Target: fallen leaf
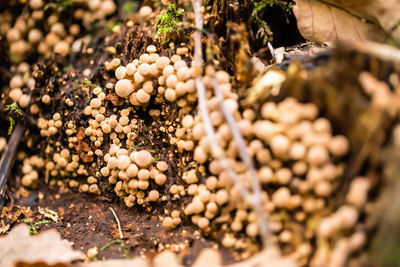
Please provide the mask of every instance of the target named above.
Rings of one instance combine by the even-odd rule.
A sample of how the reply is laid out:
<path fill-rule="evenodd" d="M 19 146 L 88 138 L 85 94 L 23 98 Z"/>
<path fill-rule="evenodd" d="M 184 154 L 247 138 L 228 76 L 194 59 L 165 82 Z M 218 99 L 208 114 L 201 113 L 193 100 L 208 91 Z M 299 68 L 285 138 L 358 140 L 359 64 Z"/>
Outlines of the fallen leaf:
<path fill-rule="evenodd" d="M 43 208 L 39 207 L 38 208 L 39 213 L 43 215 L 45 218 L 50 219 L 57 223 L 59 221 L 59 217 L 57 213 L 57 212 L 54 211 L 47 208 Z"/>
<path fill-rule="evenodd" d="M 396 39 L 400 37 L 400 30 L 399 26 L 400 16 L 400 0 L 345 0 L 347 1 L 339 0 L 321 0 L 321 1 L 341 8 L 358 17 L 363 18 L 374 23 L 379 26 L 387 33 Z"/>
<path fill-rule="evenodd" d="M 119 96 L 114 93 L 109 93 L 106 98 L 106 99 L 111 101 L 114 106 L 119 106 L 123 105 L 124 102 L 123 101 Z"/>
<path fill-rule="evenodd" d="M 74 143 L 74 147 L 75 149 L 79 154 L 79 155 L 83 162 L 92 162 L 93 160 L 93 156 L 88 156 L 86 152 L 92 151 L 88 143 L 84 142 L 82 137 L 80 133 L 80 131 L 78 131 L 78 137 L 79 135 L 81 139 L 78 139 L 78 142 Z"/>
<path fill-rule="evenodd" d="M 81 160 L 82 158 L 82 161 L 86 163 L 93 162 L 93 156 L 89 156 L 85 153 L 84 152 L 80 152 L 80 155 L 79 153 Z"/>
<path fill-rule="evenodd" d="M 236 267 L 259 266 L 263 266 L 268 265 L 266 266 L 283 267 L 296 267 L 299 265 L 297 264 L 287 257 L 283 257 L 280 252 L 279 248 L 273 246 L 260 251 L 259 253 L 245 261 L 237 263 L 230 265 L 230 267 Z"/>
<path fill-rule="evenodd" d="M 80 140 L 84 139 L 86 135 L 85 134 L 85 128 L 83 127 L 79 127 L 79 129 L 76 135 L 77 139 Z"/>
<path fill-rule="evenodd" d="M 146 260 L 138 258 L 137 259 L 131 260 L 121 260 L 115 259 L 117 260 L 98 261 L 86 263 L 78 263 L 71 266 L 72 267 L 128 267 L 126 266 L 133 267 L 147 267 L 149 266 Z M 170 266 L 166 264 L 165 266 Z"/>
<path fill-rule="evenodd" d="M 81 259 L 82 253 L 75 251 L 64 243 L 61 238 L 59 233 L 54 230 L 49 230 L 34 236 L 30 236 L 29 233 L 28 226 L 24 224 L 21 224 L 14 227 L 8 235 L 0 239 L 0 266 L 4 267 L 25 266 L 33 266 L 31 265 L 47 267 L 48 266 L 69 266 L 70 262 Z"/>
<path fill-rule="evenodd" d="M 256 80 L 253 86 L 248 92 L 248 94 L 244 101 L 245 104 L 251 104 L 256 102 L 261 99 L 265 99 L 271 95 L 276 96 L 279 92 L 282 84 L 286 78 L 284 73 L 278 70 L 271 69 L 262 76 Z"/>
<path fill-rule="evenodd" d="M 0 235 L 3 234 L 7 233 L 7 232 L 13 224 L 20 221 L 25 218 L 25 219 L 30 220 L 32 217 L 33 213 L 30 207 L 23 207 L 15 205 L 16 206 L 4 207 L 3 206 L 3 210 L 0 216 Z"/>
<path fill-rule="evenodd" d="M 312 41 L 333 46 L 339 42 L 361 42 L 369 40 L 372 41 L 384 41 L 386 37 L 385 32 L 380 25 L 366 20 L 363 16 L 358 16 L 348 11 L 345 7 L 350 8 L 352 3 L 361 2 L 353 0 L 348 1 L 344 4 L 339 0 L 330 0 L 329 3 L 316 0 L 295 0 L 296 4 L 293 9 L 297 22 L 298 28 L 303 37 Z M 357 13 L 370 17 L 366 10 L 369 10 L 368 2 L 373 2 L 373 0 L 358 3 Z M 355 12 L 356 8 L 352 6 L 351 10 Z"/>
<path fill-rule="evenodd" d="M 0 235 L 7 233 L 7 232 L 10 228 L 10 225 L 8 224 L 6 224 L 2 221 L 0 221 Z"/>

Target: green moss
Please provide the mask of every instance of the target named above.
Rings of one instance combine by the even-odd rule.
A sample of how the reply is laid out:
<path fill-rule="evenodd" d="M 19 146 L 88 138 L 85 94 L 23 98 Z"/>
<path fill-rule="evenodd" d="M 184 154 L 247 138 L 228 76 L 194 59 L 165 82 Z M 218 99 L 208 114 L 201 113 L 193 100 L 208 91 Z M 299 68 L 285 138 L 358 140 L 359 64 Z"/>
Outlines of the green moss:
<path fill-rule="evenodd" d="M 99 251 L 103 251 L 109 247 L 113 245 L 118 244 L 121 246 L 121 251 L 125 254 L 127 254 L 129 252 L 124 240 L 120 239 L 115 239 L 117 240 L 113 240 L 107 243 L 99 249 L 101 250 Z"/>
<path fill-rule="evenodd" d="M 30 235 L 36 235 L 38 232 L 38 226 L 40 225 L 47 224 L 50 222 L 47 220 L 45 220 L 37 222 L 33 224 L 29 224 L 27 223 L 27 219 L 25 219 L 24 222 L 28 224 L 29 230 Z"/>
<path fill-rule="evenodd" d="M 123 10 L 124 15 L 128 17 L 132 15 L 136 12 L 138 11 L 139 3 L 138 1 L 128 1 L 124 3 L 122 7 L 122 12 Z"/>
<path fill-rule="evenodd" d="M 176 4 L 171 4 L 167 6 L 167 10 L 161 13 L 158 17 L 156 23 L 156 33 L 154 37 L 159 39 L 162 44 L 169 43 L 174 35 L 181 33 L 183 33 L 183 28 L 180 23 L 184 14 L 184 12 L 177 9 Z"/>
<path fill-rule="evenodd" d="M 262 19 L 264 16 L 267 9 L 274 6 L 279 6 L 287 12 L 291 12 L 294 5 L 293 1 L 277 0 L 259 0 L 253 2 L 253 7 L 251 19 L 251 23 L 258 29 L 256 33 L 256 38 L 261 39 L 264 45 L 266 45 L 268 41 L 272 41 L 273 34 L 268 24 Z"/>
<path fill-rule="evenodd" d="M 62 11 L 66 9 L 68 7 L 72 5 L 73 1 L 74 0 L 51 0 L 45 5 L 44 10 L 50 9 L 59 10 L 57 11 Z"/>
<path fill-rule="evenodd" d="M 142 142 L 137 144 L 136 146 L 139 147 L 144 146 L 150 143 L 148 139 L 147 139 L 143 141 Z"/>
<path fill-rule="evenodd" d="M 397 48 L 400 48 L 400 38 L 390 37 L 388 39 L 387 37 L 386 43 Z M 392 30 L 392 36 L 400 36 L 400 21 L 398 21 L 395 25 Z"/>
<path fill-rule="evenodd" d="M 92 88 L 101 87 L 97 84 L 93 83 L 90 81 L 86 79 L 81 82 L 78 81 L 80 80 L 76 80 L 75 82 L 75 86 L 78 88 L 83 87 L 88 87 Z"/>
<path fill-rule="evenodd" d="M 10 116 L 9 121 L 10 124 L 8 130 L 8 135 L 12 135 L 11 134 L 13 131 L 15 124 L 15 120 L 11 117 Z"/>
<path fill-rule="evenodd" d="M 116 27 L 121 25 L 121 22 L 120 21 L 116 21 L 114 22 L 110 22 L 107 26 L 107 28 L 109 32 L 113 32 L 115 26 Z"/>
<path fill-rule="evenodd" d="M 6 110 L 10 112 L 10 114 L 15 114 L 22 115 L 22 112 L 20 108 L 16 102 L 15 102 L 11 104 L 6 106 Z M 8 135 L 10 135 L 13 131 L 15 125 L 15 121 L 13 117 L 10 116 L 9 119 L 10 124 L 8 130 Z"/>

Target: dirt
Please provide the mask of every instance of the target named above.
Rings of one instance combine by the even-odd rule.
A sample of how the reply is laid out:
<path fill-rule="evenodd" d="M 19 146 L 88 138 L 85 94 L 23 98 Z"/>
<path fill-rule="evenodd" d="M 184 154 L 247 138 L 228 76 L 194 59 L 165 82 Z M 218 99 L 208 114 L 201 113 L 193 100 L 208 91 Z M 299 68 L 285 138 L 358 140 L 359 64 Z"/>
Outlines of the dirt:
<path fill-rule="evenodd" d="M 158 217 L 163 215 L 165 209 L 174 204 L 161 205 L 146 209 L 137 207 L 128 208 L 117 200 L 113 200 L 100 196 L 93 196 L 71 191 L 62 193 L 55 187 L 41 184 L 39 192 L 33 192 L 28 196 L 16 200 L 14 205 L 30 206 L 33 212 L 32 217 L 35 222 L 43 220 L 43 216 L 39 213 L 38 208 L 46 208 L 57 212 L 60 218 L 59 222 L 49 221 L 49 223 L 38 226 L 39 232 L 55 228 L 63 238 L 73 243 L 73 248 L 85 252 L 92 247 L 98 247 L 99 251 L 97 259 L 126 258 L 131 258 L 135 256 L 145 256 L 151 258 L 164 249 L 169 249 L 175 252 L 179 252 L 183 264 L 188 265 L 193 263 L 202 249 L 211 247 L 220 249 L 224 263 L 230 263 L 235 260 L 233 254 L 221 246 L 215 241 L 201 237 L 197 227 L 186 223 L 173 230 L 164 230 Z M 119 242 L 119 233 L 117 223 L 110 208 L 114 210 L 121 224 L 125 248 Z"/>

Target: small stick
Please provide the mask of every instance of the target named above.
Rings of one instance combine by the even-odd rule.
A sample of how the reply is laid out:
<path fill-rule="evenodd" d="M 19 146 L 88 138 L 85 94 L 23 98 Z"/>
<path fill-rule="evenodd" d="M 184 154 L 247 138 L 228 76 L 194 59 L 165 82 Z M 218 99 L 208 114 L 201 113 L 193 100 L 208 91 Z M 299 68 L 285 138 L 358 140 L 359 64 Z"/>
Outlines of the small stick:
<path fill-rule="evenodd" d="M 123 235 L 121 227 L 120 221 L 112 207 L 109 207 L 109 208 L 111 211 L 117 223 L 119 233 L 120 237 L 120 239 L 123 239 Z"/>
<path fill-rule="evenodd" d="M 253 191 L 256 200 L 251 199 L 251 203 L 257 215 L 263 244 L 266 248 L 269 245 L 274 245 L 273 241 L 270 237 L 267 225 L 267 216 L 261 194 L 261 186 L 260 186 L 254 164 L 246 149 L 243 138 L 241 134 L 234 118 L 224 104 L 223 94 L 218 89 L 218 84 L 213 76 L 212 81 L 215 93 L 227 121 L 231 129 L 239 149 L 240 156 L 247 166 L 251 179 Z M 206 132 L 209 137 L 213 155 L 220 160 L 222 166 L 227 172 L 230 177 L 238 187 L 243 197 L 246 199 L 251 195 L 242 184 L 235 173 L 230 167 L 228 162 L 215 137 L 215 131 L 211 123 L 207 107 L 206 92 L 206 88 L 199 74 L 195 79 L 198 97 L 200 113 L 203 120 Z M 197 30 L 194 34 L 194 55 L 195 67 L 199 68 L 202 67 L 202 50 L 201 31 Z M 199 0 L 192 0 L 192 4 L 195 15 L 195 26 L 198 30 L 203 28 L 203 19 L 200 10 L 201 5 Z M 274 57 L 273 47 L 271 52 Z M 271 44 L 268 49 L 271 49 Z"/>
<path fill-rule="evenodd" d="M 12 168 L 14 160 L 18 145 L 22 136 L 24 132 L 24 128 L 21 123 L 17 123 L 17 124 L 9 140 L 7 145 L 7 149 L 1 159 L 0 164 L 0 213 L 2 209 L 4 204 L 4 195 L 8 177 Z"/>
<path fill-rule="evenodd" d="M 262 192 L 257 173 L 252 159 L 247 151 L 244 139 L 241 133 L 237 123 L 235 119 L 230 111 L 224 103 L 224 97 L 219 88 L 217 80 L 213 76 L 211 80 L 214 88 L 214 92 L 216 96 L 223 113 L 230 127 L 235 141 L 239 150 L 240 157 L 246 165 L 250 178 L 252 185 L 253 192 L 255 199 L 251 199 L 251 203 L 258 216 L 258 221 L 260 229 L 260 234 L 263 240 L 264 246 L 271 245 L 271 240 L 267 224 L 267 215 L 264 206 L 264 202 L 262 198 Z"/>
<path fill-rule="evenodd" d="M 268 47 L 270 52 L 273 58 L 274 61 L 275 59 L 275 52 L 273 47 L 269 41 L 267 45 Z"/>
<path fill-rule="evenodd" d="M 248 200 L 249 196 L 245 188 L 241 183 L 237 175 L 230 166 L 228 161 L 225 156 L 218 143 L 215 136 L 215 131 L 211 123 L 207 107 L 204 83 L 201 81 L 201 77 L 197 77 L 195 81 L 196 81 L 196 85 L 198 93 L 199 105 L 201 116 L 203 120 L 205 129 L 208 136 L 209 136 L 211 149 L 212 151 L 212 155 L 217 158 L 220 162 L 222 167 L 233 181 L 243 197 Z"/>
<path fill-rule="evenodd" d="M 215 136 L 215 131 L 213 127 L 209 116 L 209 112 L 207 106 L 206 91 L 205 86 L 200 75 L 198 75 L 195 79 L 198 97 L 199 107 L 200 112 L 204 125 L 207 135 L 209 136 L 212 155 L 220 161 L 222 168 L 226 171 L 237 187 L 244 198 L 248 198 L 248 194 L 245 188 L 241 183 L 235 172 L 231 168 L 228 161 L 225 156 L 218 143 Z M 201 40 L 202 36 L 201 31 L 197 30 L 194 34 L 195 49 L 194 50 L 195 68 L 202 68 L 202 42 Z M 200 5 L 199 1 L 194 0 L 192 3 L 195 14 L 195 25 L 197 29 L 203 29 L 203 20 L 200 11 Z"/>

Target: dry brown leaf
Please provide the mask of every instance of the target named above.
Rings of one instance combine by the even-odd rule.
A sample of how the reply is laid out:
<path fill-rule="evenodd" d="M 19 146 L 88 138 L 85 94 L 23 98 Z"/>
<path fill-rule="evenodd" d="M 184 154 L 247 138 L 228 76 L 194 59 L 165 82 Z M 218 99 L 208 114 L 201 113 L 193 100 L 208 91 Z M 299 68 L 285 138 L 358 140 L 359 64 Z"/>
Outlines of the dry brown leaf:
<path fill-rule="evenodd" d="M 128 260 L 122 260 L 124 259 L 118 260 L 114 260 L 98 261 L 86 263 L 78 263 L 71 266 L 74 267 L 148 267 L 149 265 L 147 261 L 143 259 L 139 258 L 138 259 Z"/>
<path fill-rule="evenodd" d="M 30 207 L 24 207 L 16 205 L 15 206 L 3 207 L 3 209 L 0 216 L 0 235 L 5 234 L 7 233 L 11 226 L 12 225 L 17 222 L 25 218 L 29 221 L 32 217 L 33 213 Z"/>
<path fill-rule="evenodd" d="M 264 266 L 285 267 L 298 267 L 298 264 L 297 264 L 290 259 L 286 257 L 282 257 L 279 248 L 275 247 L 270 247 L 265 249 L 249 259 L 242 262 L 236 263 L 229 266 L 232 267 L 236 267 L 259 266 Z"/>
<path fill-rule="evenodd" d="M 353 12 L 364 13 L 368 16 L 364 9 L 369 9 L 367 6 L 363 7 L 363 5 L 359 4 L 357 9 L 348 4 L 343 4 L 339 1 L 330 0 L 329 2 L 335 2 L 335 5 L 316 0 L 296 0 L 296 4 L 293 9 L 296 17 L 299 30 L 304 37 L 315 42 L 331 45 L 334 45 L 339 42 L 361 42 L 369 40 L 374 41 L 382 41 L 385 39 L 386 35 L 380 26 L 371 22 L 367 22 L 363 17 L 357 16 L 351 13 L 341 5 L 346 5 L 347 8 L 352 7 Z M 361 2 L 351 0 L 348 2 L 350 3 Z M 365 3 L 372 2 L 372 0 L 368 1 L 364 1 Z"/>
<path fill-rule="evenodd" d="M 241 262 L 228 265 L 223 265 L 221 254 L 217 251 L 211 248 L 207 248 L 201 251 L 192 267 L 199 267 L 203 266 L 216 267 L 236 267 L 259 266 L 263 266 L 267 263 L 268 266 L 281 267 L 297 267 L 298 265 L 294 263 L 291 259 L 281 256 L 279 249 L 271 247 L 262 251 L 250 258 Z M 150 262 L 141 258 L 136 258 L 132 260 L 111 260 L 91 262 L 86 262 L 73 264 L 71 267 L 122 267 L 126 266 L 135 267 L 183 267 L 175 253 L 169 250 L 165 250 L 159 254 Z"/>
<path fill-rule="evenodd" d="M 85 132 L 85 128 L 83 127 L 79 127 L 79 129 L 76 135 L 77 139 L 80 140 L 84 139 L 86 136 Z"/>
<path fill-rule="evenodd" d="M 27 224 L 21 224 L 14 227 L 8 235 L 0 239 L 0 266 L 4 267 L 25 266 L 31 266 L 35 264 L 35 266 L 68 266 L 72 261 L 80 259 L 82 255 L 79 251 L 75 251 L 70 247 L 65 245 L 57 231 L 49 230 L 34 236 L 30 236 Z"/>
<path fill-rule="evenodd" d="M 38 208 L 39 213 L 43 215 L 44 217 L 45 218 L 50 219 L 57 223 L 59 220 L 60 219 L 57 213 L 57 212 L 54 211 L 47 208 L 43 208 L 39 207 Z"/>
<path fill-rule="evenodd" d="M 111 101 L 114 106 L 120 106 L 124 104 L 124 102 L 119 96 L 114 93 L 109 93 L 106 98 Z"/>
<path fill-rule="evenodd" d="M 0 235 L 7 233 L 7 232 L 10 228 L 10 224 L 5 224 L 4 221 L 1 220 L 0 223 Z"/>
<path fill-rule="evenodd" d="M 383 30 L 396 39 L 400 36 L 400 31 L 398 27 L 398 24 L 400 20 L 400 0 L 321 0 L 321 1 L 341 8 L 358 17 L 363 18 L 376 24 L 380 26 Z"/>

